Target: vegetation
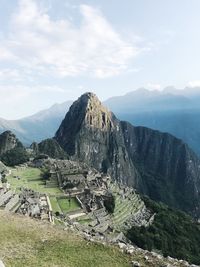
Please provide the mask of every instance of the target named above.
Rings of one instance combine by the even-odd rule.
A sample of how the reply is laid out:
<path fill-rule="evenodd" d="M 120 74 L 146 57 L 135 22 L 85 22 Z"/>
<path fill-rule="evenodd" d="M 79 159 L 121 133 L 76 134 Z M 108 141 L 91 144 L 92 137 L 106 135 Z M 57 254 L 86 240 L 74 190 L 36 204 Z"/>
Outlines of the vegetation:
<path fill-rule="evenodd" d="M 69 231 L 64 231 L 56 227 L 46 223 L 37 221 L 27 218 L 9 214 L 8 214 L 0 210 L 0 256 L 3 260 L 6 267 L 36 267 L 34 266 L 45 267 L 53 266 L 60 267 L 106 267 L 129 267 L 130 265 L 129 257 L 121 252 L 117 248 L 100 244 L 91 243 L 82 239 L 82 238 Z"/>
<path fill-rule="evenodd" d="M 7 179 L 6 176 L 3 175 L 1 179 L 2 184 L 3 183 L 7 183 Z"/>
<path fill-rule="evenodd" d="M 54 196 L 50 197 L 50 200 L 53 212 L 55 213 L 57 212 L 65 214 L 68 212 L 73 211 L 79 209 L 80 209 L 80 207 L 75 198 L 70 198 L 70 199 L 62 197 L 52 197 Z"/>
<path fill-rule="evenodd" d="M 50 177 L 51 176 L 50 171 L 48 168 L 44 167 L 42 168 L 41 169 L 41 177 L 46 180 L 48 180 Z"/>
<path fill-rule="evenodd" d="M 38 146 L 39 152 L 47 155 L 51 157 L 51 158 L 62 159 L 67 159 L 68 157 L 66 153 L 60 146 L 55 139 L 47 139 L 38 144 Z"/>
<path fill-rule="evenodd" d="M 127 234 L 128 238 L 141 248 L 151 250 L 155 249 L 157 250 L 161 250 L 164 256 L 168 255 L 172 257 L 180 259 L 184 259 L 192 263 L 196 264 L 200 264 L 200 224 L 194 222 L 190 216 L 180 211 L 169 208 L 163 204 L 159 203 L 156 203 L 145 197 L 144 198 L 145 204 L 155 213 L 156 213 L 154 221 L 149 227 L 133 227 L 129 230 Z"/>
<path fill-rule="evenodd" d="M 20 146 L 19 147 L 13 148 L 13 149 L 6 152 L 1 156 L 1 161 L 8 166 L 13 166 L 21 164 L 27 162 L 29 158 L 28 154 L 24 148 Z"/>
<path fill-rule="evenodd" d="M 58 199 L 54 196 L 50 196 L 50 200 L 52 209 L 54 213 L 58 212 L 61 213 L 62 212 L 57 200 Z"/>
<path fill-rule="evenodd" d="M 57 198 L 58 203 L 61 209 L 64 214 L 68 212 L 73 211 L 79 209 L 80 209 L 80 207 L 76 199 L 74 198 Z"/>
<path fill-rule="evenodd" d="M 30 168 L 32 167 L 22 168 L 18 167 L 12 169 L 12 173 L 11 175 L 7 177 L 8 181 L 11 185 L 11 188 L 16 189 L 23 187 L 29 188 L 38 192 L 45 193 L 49 195 L 62 195 L 62 191 L 57 187 L 51 187 L 49 188 L 45 186 L 45 181 L 42 177 L 42 173 L 40 169 L 38 168 Z"/>
<path fill-rule="evenodd" d="M 114 213 L 115 205 L 115 197 L 111 194 L 109 194 L 104 200 L 104 205 L 106 209 L 109 213 Z"/>

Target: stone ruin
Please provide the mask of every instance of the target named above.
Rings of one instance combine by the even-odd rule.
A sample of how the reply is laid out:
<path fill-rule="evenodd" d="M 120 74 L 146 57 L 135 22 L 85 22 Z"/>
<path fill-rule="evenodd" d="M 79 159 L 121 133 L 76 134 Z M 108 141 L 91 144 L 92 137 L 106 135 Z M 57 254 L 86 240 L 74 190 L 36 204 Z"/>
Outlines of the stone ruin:
<path fill-rule="evenodd" d="M 0 207 L 6 211 L 10 211 L 10 212 L 22 214 L 30 217 L 48 221 L 52 222 L 52 215 L 51 206 L 47 195 L 43 194 L 41 194 L 30 189 L 22 188 L 20 189 L 19 193 L 17 193 L 9 189 L 10 190 L 8 190 L 4 188 L 0 188 Z"/>
<path fill-rule="evenodd" d="M 146 207 L 135 190 L 119 184 L 113 181 L 110 176 L 100 173 L 94 169 L 90 168 L 85 164 L 67 160 L 44 159 L 39 161 L 35 162 L 36 166 L 42 166 L 49 170 L 50 176 L 46 186 L 50 183 L 58 184 L 65 194 L 68 199 L 75 197 L 80 206 L 80 209 L 68 212 L 60 219 L 68 226 L 73 227 L 82 233 L 90 235 L 98 239 L 103 239 L 108 240 L 116 238 L 122 231 L 125 231 L 133 225 L 142 225 L 147 226 L 153 219 L 153 215 Z M 105 199 L 112 194 L 115 199 L 116 205 L 114 213 L 109 213 L 105 206 Z"/>

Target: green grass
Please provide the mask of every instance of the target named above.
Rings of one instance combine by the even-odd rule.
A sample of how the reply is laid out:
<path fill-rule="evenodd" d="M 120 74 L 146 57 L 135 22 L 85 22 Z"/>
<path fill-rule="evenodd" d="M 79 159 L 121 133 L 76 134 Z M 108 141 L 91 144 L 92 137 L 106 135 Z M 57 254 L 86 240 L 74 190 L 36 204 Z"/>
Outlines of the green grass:
<path fill-rule="evenodd" d="M 50 200 L 53 212 L 57 212 L 61 213 L 62 212 L 60 206 L 58 204 L 57 198 L 55 197 L 51 197 L 49 198 Z"/>
<path fill-rule="evenodd" d="M 120 252 L 117 248 L 100 244 L 91 243 L 84 240 L 71 232 L 62 230 L 49 224 L 44 224 L 44 222 L 39 222 L 25 217 L 7 214 L 7 213 L 0 211 L 0 258 L 3 260 L 6 267 L 54 267 L 124 267 L 130 267 L 130 260 L 128 256 Z"/>
<path fill-rule="evenodd" d="M 69 202 L 69 199 L 67 198 L 57 198 L 58 204 L 60 207 L 63 213 L 65 213 L 79 209 L 80 209 L 80 207 L 76 199 L 75 198 L 71 198 Z"/>
<path fill-rule="evenodd" d="M 81 218 L 77 221 L 81 224 L 88 224 L 93 221 L 91 218 L 82 218 L 84 219 Z"/>
<path fill-rule="evenodd" d="M 68 212 L 80 209 L 80 207 L 76 199 L 75 198 L 71 198 L 71 201 L 69 202 L 68 198 L 63 198 L 52 196 L 50 196 L 50 200 L 53 212 L 58 212 L 66 214 Z"/>
<path fill-rule="evenodd" d="M 62 191 L 58 188 L 60 187 L 46 188 L 45 185 L 45 181 L 42 179 L 41 174 L 41 170 L 37 168 L 32 168 L 28 167 L 25 169 L 10 169 L 12 170 L 12 174 L 11 175 L 7 177 L 12 189 L 16 189 L 17 190 L 21 187 L 25 187 L 41 193 L 45 193 L 49 195 L 61 195 L 62 193 Z M 20 178 L 20 180 L 19 181 L 16 177 L 15 179 L 14 176 L 19 176 Z"/>

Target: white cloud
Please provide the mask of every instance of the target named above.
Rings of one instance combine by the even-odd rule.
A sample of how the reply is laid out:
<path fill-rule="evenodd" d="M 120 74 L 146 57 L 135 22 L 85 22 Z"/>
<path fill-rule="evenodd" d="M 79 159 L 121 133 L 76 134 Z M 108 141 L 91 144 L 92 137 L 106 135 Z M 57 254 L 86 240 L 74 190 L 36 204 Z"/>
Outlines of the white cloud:
<path fill-rule="evenodd" d="M 15 14 L 13 14 L 10 24 L 10 30 L 1 42 L 0 52 L 4 50 L 4 53 L 0 53 L 0 62 L 3 60 L 13 60 L 13 63 L 20 68 L 25 68 L 38 73 L 40 75 L 54 75 L 58 77 L 85 75 L 93 76 L 101 78 L 117 75 L 124 71 L 128 70 L 130 62 L 139 54 L 144 50 L 131 41 L 124 39 L 112 26 L 98 9 L 87 5 L 81 5 L 79 9 L 81 20 L 79 25 L 74 25 L 70 20 L 64 19 L 54 20 L 48 15 L 47 10 L 41 7 L 36 0 L 20 0 Z"/>
<path fill-rule="evenodd" d="M 188 86 L 191 87 L 200 87 L 200 80 L 196 80 L 188 82 Z"/>
<path fill-rule="evenodd" d="M 4 68 L 6 69 L 0 69 L 0 81 L 7 81 L 11 79 L 12 79 L 12 81 L 16 82 L 20 81 L 18 82 L 22 81 L 22 76 L 20 72 L 18 70 L 14 69 Z"/>
<path fill-rule="evenodd" d="M 156 83 L 148 83 L 146 87 L 148 88 L 146 89 L 153 90 L 162 90 L 162 86 L 160 84 Z"/>

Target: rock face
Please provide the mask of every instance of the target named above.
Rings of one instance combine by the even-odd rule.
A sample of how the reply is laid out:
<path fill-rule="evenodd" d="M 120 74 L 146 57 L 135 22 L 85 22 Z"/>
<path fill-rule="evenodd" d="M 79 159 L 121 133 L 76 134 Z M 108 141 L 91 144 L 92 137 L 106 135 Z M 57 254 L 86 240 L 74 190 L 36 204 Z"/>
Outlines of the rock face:
<path fill-rule="evenodd" d="M 105 108 L 94 94 L 90 93 L 86 93 L 79 98 L 71 107 L 56 134 L 55 138 L 61 146 L 73 160 L 79 160 L 84 162 L 98 170 L 108 173 L 113 177 L 120 181 L 137 184 L 138 173 L 131 161 L 129 160 L 124 141 L 122 129 L 119 120 L 110 112 Z"/>
<path fill-rule="evenodd" d="M 8 151 L 13 149 L 18 146 L 22 146 L 22 145 L 18 140 L 14 134 L 10 131 L 6 131 L 0 135 L 0 155 L 2 155 Z"/>
<path fill-rule="evenodd" d="M 55 139 L 47 139 L 37 144 L 38 143 L 33 143 L 31 146 L 36 155 L 41 154 L 45 154 L 52 158 L 59 159 L 66 159 L 68 158 L 67 153 L 63 150 Z"/>
<path fill-rule="evenodd" d="M 182 141 L 167 133 L 163 133 L 143 127 L 134 127 L 130 124 L 126 122 L 120 122 L 123 130 L 126 146 L 126 150 L 128 151 L 129 159 L 132 160 L 140 171 L 141 177 L 141 182 L 138 190 L 143 193 L 148 195 L 153 199 L 162 201 L 173 207 L 187 211 L 190 210 L 194 214 L 199 213 L 200 167 L 200 160 L 192 150 Z"/>
<path fill-rule="evenodd" d="M 16 165 L 22 163 L 23 163 L 28 160 L 28 155 L 25 148 L 24 148 L 22 144 L 11 131 L 6 131 L 0 135 L 0 159 L 4 164 L 9 165 Z"/>
<path fill-rule="evenodd" d="M 109 111 L 105 108 L 94 94 L 90 93 L 86 93 L 79 98 L 71 107 L 56 134 L 55 138 L 61 146 L 72 159 L 82 161 L 99 170 L 109 174 L 115 179 L 126 184 L 134 187 L 144 194 L 148 195 L 155 200 L 160 200 L 173 207 L 181 209 L 195 216 L 200 217 L 200 202 L 199 198 L 200 182 L 200 161 L 196 155 L 180 140 L 169 134 L 166 134 L 143 127 L 135 127 L 126 122 L 121 122 Z"/>

